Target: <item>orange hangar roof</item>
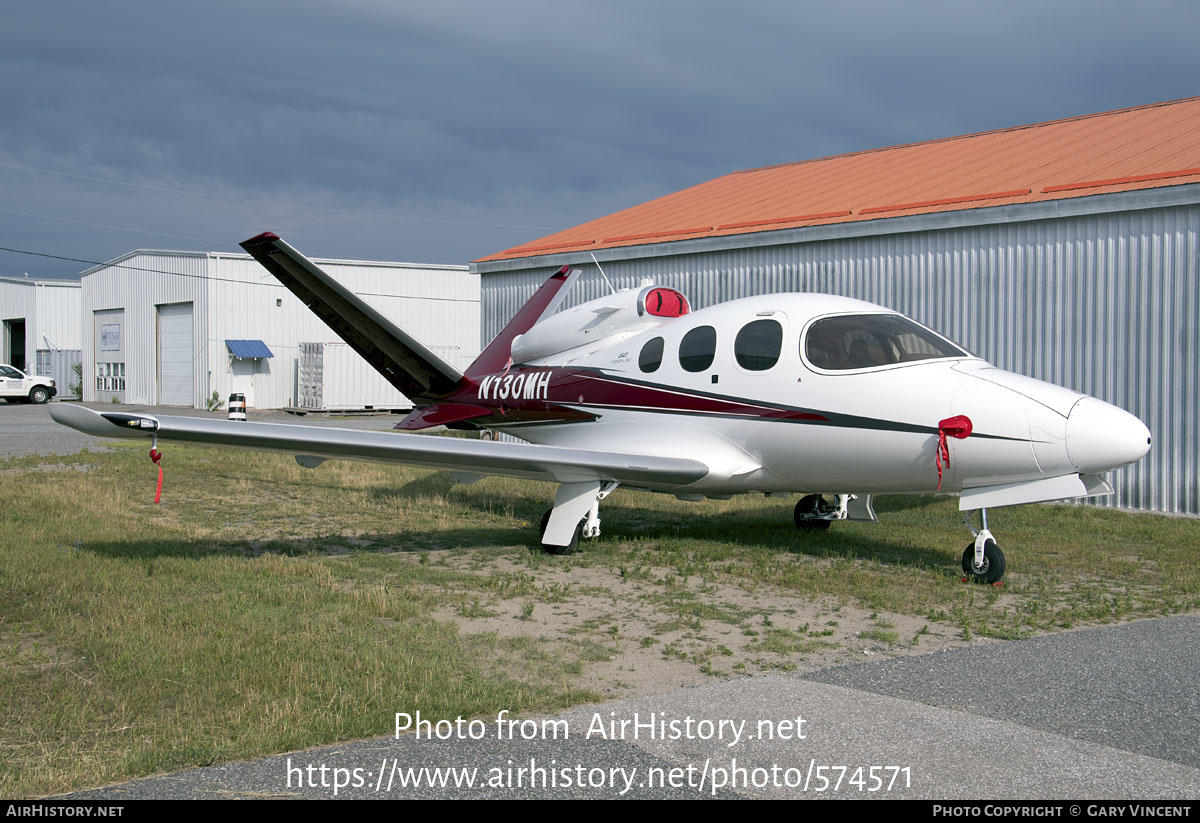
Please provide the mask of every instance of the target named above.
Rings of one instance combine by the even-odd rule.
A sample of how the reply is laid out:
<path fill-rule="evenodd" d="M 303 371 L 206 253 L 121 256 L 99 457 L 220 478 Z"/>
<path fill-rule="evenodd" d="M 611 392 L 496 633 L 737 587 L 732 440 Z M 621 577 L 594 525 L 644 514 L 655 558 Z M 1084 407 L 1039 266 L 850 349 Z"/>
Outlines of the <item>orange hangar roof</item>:
<path fill-rule="evenodd" d="M 1063 199 L 1200 182 L 1200 97 L 1049 122 L 736 172 L 482 258 L 480 262 L 749 233 L 949 211 Z"/>

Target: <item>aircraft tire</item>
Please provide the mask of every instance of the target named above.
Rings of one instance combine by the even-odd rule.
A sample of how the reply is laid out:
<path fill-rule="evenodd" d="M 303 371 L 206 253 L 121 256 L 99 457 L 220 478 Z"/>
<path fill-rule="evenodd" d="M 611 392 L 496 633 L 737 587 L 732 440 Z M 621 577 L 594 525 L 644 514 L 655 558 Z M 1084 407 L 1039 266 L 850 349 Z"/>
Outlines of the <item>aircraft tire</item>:
<path fill-rule="evenodd" d="M 565 546 L 557 546 L 548 544 L 543 542 L 542 547 L 545 552 L 552 555 L 571 555 L 577 550 L 581 535 L 581 528 L 584 521 L 582 521 L 576 527 L 572 535 L 570 543 Z M 544 536 L 546 529 L 548 525 L 552 510 L 547 510 L 544 514 L 541 520 L 539 532 L 539 536 Z"/>
<path fill-rule="evenodd" d="M 817 494 L 803 496 L 794 508 L 794 522 L 797 529 L 808 532 L 823 531 L 828 530 L 832 521 L 823 519 L 814 519 L 813 515 L 819 513 L 826 505 L 822 496 Z"/>
<path fill-rule="evenodd" d="M 974 568 L 974 543 L 967 544 L 962 556 L 962 566 L 964 574 L 970 579 L 979 583 L 993 584 L 1002 580 L 1006 570 L 1006 559 L 996 542 L 990 539 L 985 542 L 983 565 L 981 569 Z"/>

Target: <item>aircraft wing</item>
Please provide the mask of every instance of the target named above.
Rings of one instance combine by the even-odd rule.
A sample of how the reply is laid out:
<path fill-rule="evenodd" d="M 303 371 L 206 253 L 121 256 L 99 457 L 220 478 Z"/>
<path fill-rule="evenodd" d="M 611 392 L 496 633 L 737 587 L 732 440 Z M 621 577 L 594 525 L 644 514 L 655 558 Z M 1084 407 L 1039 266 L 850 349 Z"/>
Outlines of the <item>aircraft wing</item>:
<path fill-rule="evenodd" d="M 281 452 L 294 455 L 301 464 L 310 466 L 330 458 L 391 462 L 478 475 L 498 475 L 565 483 L 612 481 L 643 487 L 679 487 L 703 478 L 709 471 L 707 464 L 692 459 L 606 452 L 519 443 L 492 442 L 459 438 L 281 424 L 254 423 L 203 418 L 95 411 L 75 404 L 54 404 L 49 410 L 54 421 L 96 436 L 136 438 L 185 442 Z"/>

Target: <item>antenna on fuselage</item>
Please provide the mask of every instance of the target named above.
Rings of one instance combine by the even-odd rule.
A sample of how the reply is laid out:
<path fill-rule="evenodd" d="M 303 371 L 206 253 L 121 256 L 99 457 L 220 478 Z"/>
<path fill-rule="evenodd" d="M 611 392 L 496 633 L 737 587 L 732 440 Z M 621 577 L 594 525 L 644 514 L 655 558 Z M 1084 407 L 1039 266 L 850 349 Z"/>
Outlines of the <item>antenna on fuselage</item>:
<path fill-rule="evenodd" d="M 607 277 L 599 263 L 593 252 L 589 252 L 590 255 L 595 263 L 603 278 L 613 294 L 617 294 L 617 291 Z"/>

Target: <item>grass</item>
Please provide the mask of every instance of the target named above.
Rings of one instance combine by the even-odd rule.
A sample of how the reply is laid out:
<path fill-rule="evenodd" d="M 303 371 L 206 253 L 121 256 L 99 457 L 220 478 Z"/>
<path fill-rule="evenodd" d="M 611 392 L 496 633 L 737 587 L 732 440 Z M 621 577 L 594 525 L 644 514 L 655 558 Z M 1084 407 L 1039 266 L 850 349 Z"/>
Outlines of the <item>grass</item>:
<path fill-rule="evenodd" d="M 807 654 L 832 645 L 825 641 L 811 639 L 788 629 L 771 627 L 765 630 L 758 640 L 750 644 L 748 648 L 754 651 L 765 651 L 782 656 L 787 656 Z"/>
<path fill-rule="evenodd" d="M 375 467 L 344 465 L 322 476 L 276 459 L 176 447 L 167 470 L 167 504 L 154 508 L 143 454 L 125 448 L 70 459 L 89 470 L 31 470 L 40 461 L 16 460 L 4 464 L 6 528 L 0 542 L 0 663 L 0 796 L 32 796 L 202 764 L 385 734 L 394 712 L 420 709 L 426 717 L 493 715 L 499 710 L 549 710 L 594 697 L 565 676 L 579 660 L 560 655 L 546 659 L 496 637 L 461 635 L 453 624 L 427 616 L 448 597 L 467 613 L 481 612 L 477 578 L 432 564 L 397 563 L 380 548 L 406 552 L 490 543 L 484 536 L 509 518 L 470 510 L 474 522 L 459 529 L 465 513 L 422 473 L 410 494 Z M 374 531 L 369 551 L 357 535 L 365 525 Z M 424 534 L 442 527 L 434 544 Z"/>
<path fill-rule="evenodd" d="M 331 462 L 307 471 L 285 457 L 169 445 L 163 505 L 151 504 L 156 473 L 142 449 L 124 446 L 67 458 L 17 458 L 0 463 L 5 524 L 0 552 L 0 796 L 36 796 L 181 768 L 387 734 L 394 712 L 419 710 L 430 719 L 545 711 L 598 697 L 580 686 L 584 669 L 641 648 L 725 677 L 729 650 L 705 631 L 746 637 L 762 657 L 758 669 L 791 670 L 795 656 L 828 646 L 841 618 L 799 631 L 776 625 L 785 615 L 712 600 L 717 586 L 853 605 L 870 612 L 912 616 L 969 636 L 1012 638 L 1100 622 L 1200 609 L 1200 522 L 1071 506 L 1035 506 L 993 511 L 990 524 L 1008 555 L 1009 576 L 1003 588 L 962 584 L 958 560 L 968 539 L 952 499 L 929 496 L 877 500 L 883 524 L 840 523 L 824 534 L 798 534 L 791 526 L 790 501 L 743 497 L 699 505 L 618 491 L 602 506 L 604 536 L 573 557 L 547 557 L 534 550 L 536 526 L 554 491 L 549 485 L 494 478 L 469 486 L 454 486 L 444 474 L 384 465 Z M 499 614 L 533 623 L 600 591 L 547 579 L 563 568 L 601 570 L 642 592 L 662 617 L 649 638 L 630 638 L 609 614 L 566 644 L 464 631 L 457 622 Z M 889 620 L 877 616 L 867 635 L 889 646 L 907 647 Z"/>
<path fill-rule="evenodd" d="M 889 645 L 893 645 L 899 642 L 899 633 L 893 630 L 891 630 L 877 627 L 861 631 L 860 636 L 864 638 L 876 641 Z"/>

